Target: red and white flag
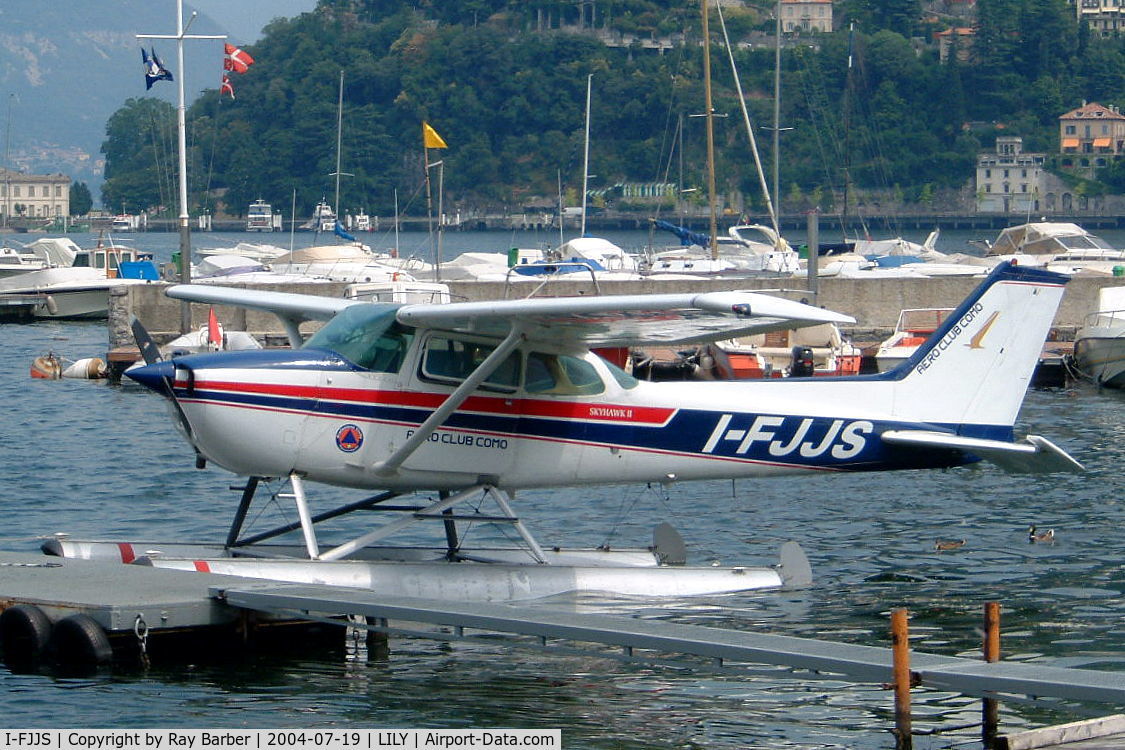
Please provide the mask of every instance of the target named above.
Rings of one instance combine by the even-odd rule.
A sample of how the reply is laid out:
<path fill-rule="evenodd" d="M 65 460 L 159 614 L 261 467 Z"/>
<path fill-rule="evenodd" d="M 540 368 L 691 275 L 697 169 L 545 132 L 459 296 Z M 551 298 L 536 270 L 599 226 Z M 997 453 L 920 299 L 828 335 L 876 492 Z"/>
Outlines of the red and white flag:
<path fill-rule="evenodd" d="M 228 76 L 224 73 L 222 77 L 220 92 L 220 96 L 223 94 L 229 94 L 232 100 L 235 98 L 233 87 Z"/>
<path fill-rule="evenodd" d="M 254 62 L 253 58 L 249 54 L 237 47 L 225 42 L 224 49 L 225 53 L 224 62 L 224 70 L 233 71 L 237 73 L 245 73 Z"/>

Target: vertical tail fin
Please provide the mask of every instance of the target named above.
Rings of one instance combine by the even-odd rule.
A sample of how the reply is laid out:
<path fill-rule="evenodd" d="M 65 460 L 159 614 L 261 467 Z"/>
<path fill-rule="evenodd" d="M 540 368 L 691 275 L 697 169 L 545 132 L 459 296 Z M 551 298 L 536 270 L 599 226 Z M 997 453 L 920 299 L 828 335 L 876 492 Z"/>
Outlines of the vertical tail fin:
<path fill-rule="evenodd" d="M 904 363 L 883 376 L 895 382 L 894 411 L 897 416 L 956 427 L 959 433 L 982 437 L 1009 437 L 1069 277 L 1060 274 L 1002 263 L 982 283 Z"/>

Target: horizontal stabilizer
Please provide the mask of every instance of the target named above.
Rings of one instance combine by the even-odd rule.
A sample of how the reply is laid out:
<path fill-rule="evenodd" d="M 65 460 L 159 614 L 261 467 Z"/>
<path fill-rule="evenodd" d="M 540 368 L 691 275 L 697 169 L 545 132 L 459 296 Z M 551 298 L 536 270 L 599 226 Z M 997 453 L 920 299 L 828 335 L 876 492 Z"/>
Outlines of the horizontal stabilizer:
<path fill-rule="evenodd" d="M 1045 438 L 1035 435 L 1027 435 L 1026 442 L 1017 443 L 961 436 L 934 431 L 912 430 L 893 430 L 882 433 L 881 438 L 885 443 L 926 448 L 942 448 L 962 451 L 992 462 L 1006 471 L 1015 473 L 1083 472 L 1084 467 L 1060 448 Z"/>

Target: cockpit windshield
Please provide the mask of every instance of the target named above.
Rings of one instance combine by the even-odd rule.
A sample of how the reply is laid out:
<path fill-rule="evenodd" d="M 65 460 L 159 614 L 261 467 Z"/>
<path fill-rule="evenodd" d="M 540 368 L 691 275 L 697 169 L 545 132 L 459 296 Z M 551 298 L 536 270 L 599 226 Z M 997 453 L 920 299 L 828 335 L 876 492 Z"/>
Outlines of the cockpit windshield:
<path fill-rule="evenodd" d="M 399 372 L 413 339 L 414 329 L 400 324 L 394 316 L 401 305 L 387 304 L 356 304 L 344 309 L 305 342 L 301 348 L 319 348 L 333 351 L 359 367 L 378 372 Z"/>

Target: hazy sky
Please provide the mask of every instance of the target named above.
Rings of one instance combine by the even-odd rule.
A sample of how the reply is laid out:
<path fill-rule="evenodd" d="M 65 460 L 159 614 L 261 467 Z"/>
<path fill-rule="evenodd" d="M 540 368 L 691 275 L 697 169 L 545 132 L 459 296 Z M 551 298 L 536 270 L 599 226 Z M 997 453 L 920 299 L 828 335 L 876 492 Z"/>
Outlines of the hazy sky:
<path fill-rule="evenodd" d="M 256 41 L 259 37 L 261 28 L 278 16 L 291 17 L 311 10 L 316 6 L 316 0 L 185 0 L 186 4 L 199 10 L 227 29 L 231 36 L 233 42 L 247 44 Z"/>

